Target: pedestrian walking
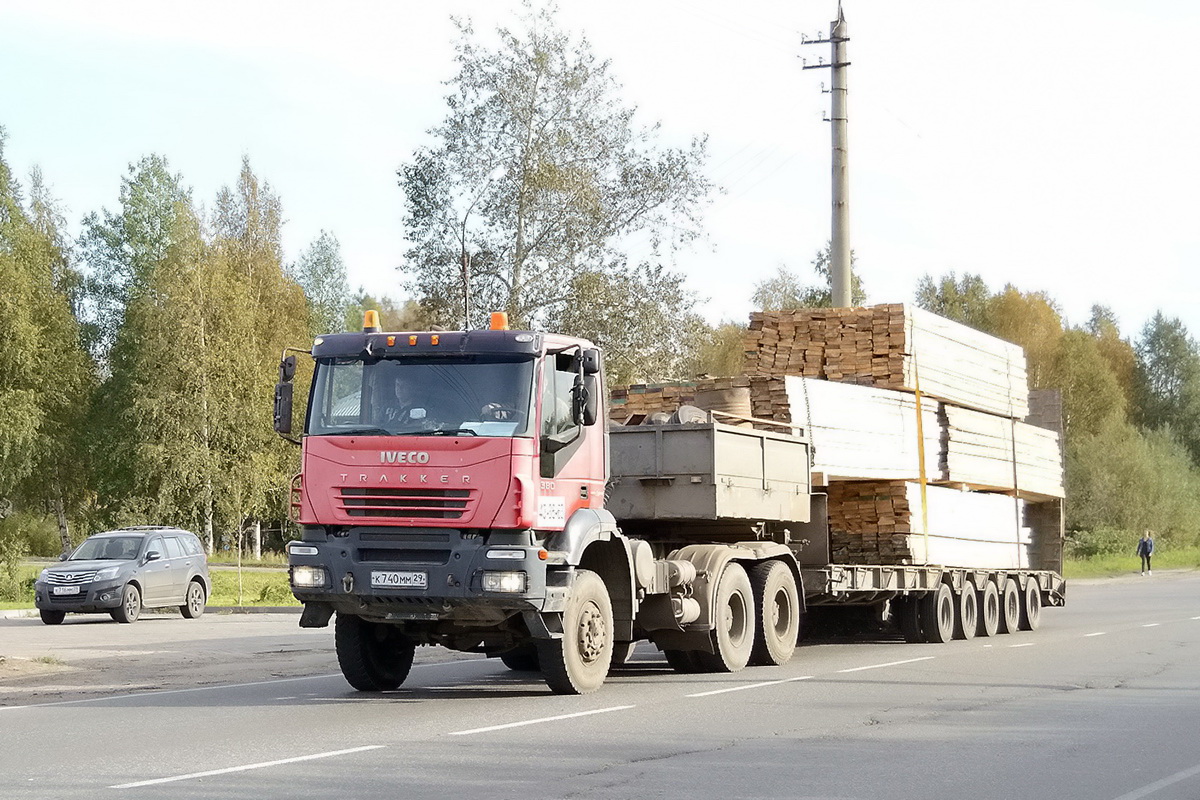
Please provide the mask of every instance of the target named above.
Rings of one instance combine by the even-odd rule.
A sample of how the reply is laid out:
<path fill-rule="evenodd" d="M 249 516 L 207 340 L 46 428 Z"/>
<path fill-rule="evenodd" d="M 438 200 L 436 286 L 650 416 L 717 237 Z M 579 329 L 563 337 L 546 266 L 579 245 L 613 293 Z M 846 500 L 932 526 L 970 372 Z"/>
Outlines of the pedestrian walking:
<path fill-rule="evenodd" d="M 1137 546 L 1136 553 L 1141 559 L 1141 573 L 1143 576 L 1148 575 L 1152 575 L 1151 566 L 1151 556 L 1154 550 L 1154 541 L 1149 530 L 1145 530 L 1143 536 L 1139 541 Z"/>

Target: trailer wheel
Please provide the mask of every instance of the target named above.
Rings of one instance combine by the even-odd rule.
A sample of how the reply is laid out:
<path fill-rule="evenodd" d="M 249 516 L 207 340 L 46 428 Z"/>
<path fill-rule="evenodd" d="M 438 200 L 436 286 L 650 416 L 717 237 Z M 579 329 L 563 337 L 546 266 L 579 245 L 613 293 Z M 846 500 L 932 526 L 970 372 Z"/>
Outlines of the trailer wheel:
<path fill-rule="evenodd" d="M 749 663 L 753 665 L 781 665 L 787 663 L 793 655 L 798 638 L 800 617 L 800 602 L 794 576 L 785 564 L 779 561 L 767 561 L 755 564 L 751 569 L 749 577 L 752 586 L 757 621 L 752 652 Z"/>
<path fill-rule="evenodd" d="M 739 564 L 730 561 L 725 567 L 718 582 L 714 600 L 713 615 L 715 626 L 715 653 L 696 652 L 695 657 L 703 672 L 733 672 L 741 670 L 748 664 L 754 643 L 756 626 L 754 601 L 750 581 L 744 568 Z"/>
<path fill-rule="evenodd" d="M 1022 599 L 1019 623 L 1019 630 L 1033 631 L 1037 629 L 1040 623 L 1041 601 L 1041 591 L 1037 581 L 1030 577 L 1022 594 Z"/>
<path fill-rule="evenodd" d="M 580 569 L 576 571 L 563 616 L 563 637 L 551 640 L 538 640 L 538 655 L 544 679 L 555 694 L 585 694 L 597 690 L 604 682 L 609 670 L 613 646 L 613 615 L 610 597 L 603 580 L 594 572 Z"/>
<path fill-rule="evenodd" d="M 971 639 L 976 636 L 978 625 L 978 594 L 973 582 L 968 580 L 964 582 L 963 592 L 957 597 L 954 639 Z"/>
<path fill-rule="evenodd" d="M 956 611 L 954 594 L 949 584 L 941 583 L 935 590 L 927 594 L 921 601 L 921 626 L 925 641 L 931 643 L 945 643 L 953 637 Z"/>
<path fill-rule="evenodd" d="M 1001 596 L 999 632 L 1005 634 L 1014 633 L 1019 629 L 1020 615 L 1020 594 L 1017 582 L 1014 578 L 1010 577 L 1005 581 Z"/>
<path fill-rule="evenodd" d="M 667 649 L 662 651 L 666 659 L 668 664 L 676 673 L 685 674 L 693 674 L 703 671 L 696 658 L 697 651 Z"/>
<path fill-rule="evenodd" d="M 500 659 L 505 666 L 513 671 L 536 672 L 540 670 L 537 647 L 532 642 L 519 646 L 500 654 Z"/>
<path fill-rule="evenodd" d="M 415 643 L 393 626 L 369 622 L 355 616 L 345 616 L 339 612 L 335 620 L 335 648 L 340 668 L 348 683 L 359 691 L 383 691 L 397 688 L 407 677 L 411 668 L 415 651 Z"/>
<path fill-rule="evenodd" d="M 994 580 L 988 579 L 979 593 L 979 602 L 977 635 L 984 637 L 991 637 L 996 635 L 999 629 L 1000 609 L 1000 597 L 998 588 Z"/>

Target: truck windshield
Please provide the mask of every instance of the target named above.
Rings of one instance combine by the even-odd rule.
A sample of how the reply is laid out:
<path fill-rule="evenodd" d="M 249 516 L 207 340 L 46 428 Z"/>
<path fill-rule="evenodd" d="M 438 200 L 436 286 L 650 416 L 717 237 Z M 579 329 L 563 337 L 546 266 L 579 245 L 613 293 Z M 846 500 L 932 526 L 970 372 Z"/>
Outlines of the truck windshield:
<path fill-rule="evenodd" d="M 326 358 L 317 361 L 305 432 L 311 435 L 454 435 L 504 437 L 531 436 L 531 404 L 534 369 L 534 359 L 508 356 L 456 355 L 451 357 L 369 358 Z"/>

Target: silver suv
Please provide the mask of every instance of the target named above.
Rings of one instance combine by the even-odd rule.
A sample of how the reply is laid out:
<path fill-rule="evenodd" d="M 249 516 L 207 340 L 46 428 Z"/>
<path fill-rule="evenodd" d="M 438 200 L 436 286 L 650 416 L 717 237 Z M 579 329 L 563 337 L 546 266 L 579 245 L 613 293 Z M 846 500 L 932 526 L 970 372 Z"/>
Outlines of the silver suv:
<path fill-rule="evenodd" d="M 45 625 L 61 624 L 67 612 L 108 612 L 118 622 L 133 623 L 143 608 L 178 606 L 183 616 L 189 619 L 199 617 L 204 611 L 211 584 L 205 552 L 198 538 L 192 533 L 176 528 L 156 526 L 137 526 L 96 534 L 87 539 L 59 564 L 43 570 L 35 583 L 35 604 Z"/>

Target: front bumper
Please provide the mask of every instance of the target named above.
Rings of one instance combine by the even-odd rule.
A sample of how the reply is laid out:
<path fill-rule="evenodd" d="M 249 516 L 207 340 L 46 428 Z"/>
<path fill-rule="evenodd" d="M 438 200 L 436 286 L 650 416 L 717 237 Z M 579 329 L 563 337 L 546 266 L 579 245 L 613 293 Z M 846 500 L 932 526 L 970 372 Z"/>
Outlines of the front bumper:
<path fill-rule="evenodd" d="M 513 544 L 496 539 L 519 540 L 523 534 L 507 533 L 502 536 L 464 535 L 461 531 L 441 529 L 355 528 L 343 537 L 325 537 L 323 533 L 306 535 L 305 540 L 288 544 L 290 580 L 297 566 L 325 568 L 329 578 L 325 588 L 298 587 L 292 579 L 292 593 L 302 602 L 324 603 L 336 610 L 384 620 L 445 621 L 484 625 L 501 621 L 514 613 L 560 611 L 565 601 L 569 574 L 566 567 L 550 565 L 530 538 Z M 524 592 L 488 591 L 484 586 L 484 572 L 522 573 L 525 577 Z M 425 587 L 373 585 L 372 574 L 397 573 L 425 576 Z M 508 557 L 495 559 L 495 551 L 503 551 Z"/>
<path fill-rule="evenodd" d="M 50 610 L 70 612 L 107 612 L 120 606 L 122 602 L 122 594 L 123 582 L 115 580 L 99 582 L 80 586 L 78 595 L 56 595 L 52 593 L 54 586 L 40 580 L 35 582 L 35 607 L 41 610 Z"/>

